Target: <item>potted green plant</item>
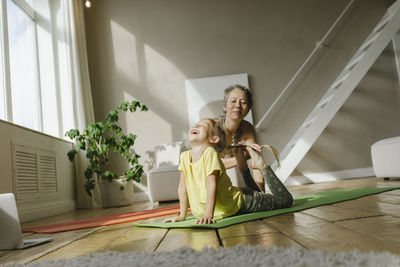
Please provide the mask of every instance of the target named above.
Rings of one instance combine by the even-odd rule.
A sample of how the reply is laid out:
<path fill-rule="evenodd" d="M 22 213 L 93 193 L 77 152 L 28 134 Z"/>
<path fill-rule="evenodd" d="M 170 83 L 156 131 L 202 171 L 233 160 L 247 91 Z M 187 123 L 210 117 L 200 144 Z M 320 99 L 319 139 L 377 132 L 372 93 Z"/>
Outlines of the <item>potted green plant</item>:
<path fill-rule="evenodd" d="M 131 204 L 133 201 L 133 180 L 140 182 L 143 171 L 143 167 L 139 162 L 140 155 L 136 154 L 132 149 L 137 136 L 131 133 L 124 133 L 118 123 L 119 118 L 118 114 L 122 111 L 125 112 L 148 111 L 147 107 L 138 101 L 134 100 L 130 102 L 126 101 L 121 101 L 117 108 L 112 110 L 107 114 L 105 122 L 102 121 L 91 123 L 81 132 L 77 129 L 68 130 L 65 135 L 76 142 L 75 148 L 68 152 L 69 160 L 73 161 L 76 155 L 80 151 L 84 151 L 88 160 L 88 165 L 84 173 L 86 179 L 84 187 L 87 194 L 91 196 L 96 183 L 96 175 L 102 197 L 103 207 L 117 206 Z M 119 155 L 124 159 L 128 161 L 130 168 L 122 173 L 122 178 L 113 171 L 109 163 L 110 153 L 115 153 Z M 127 187 L 127 192 L 120 191 Z"/>

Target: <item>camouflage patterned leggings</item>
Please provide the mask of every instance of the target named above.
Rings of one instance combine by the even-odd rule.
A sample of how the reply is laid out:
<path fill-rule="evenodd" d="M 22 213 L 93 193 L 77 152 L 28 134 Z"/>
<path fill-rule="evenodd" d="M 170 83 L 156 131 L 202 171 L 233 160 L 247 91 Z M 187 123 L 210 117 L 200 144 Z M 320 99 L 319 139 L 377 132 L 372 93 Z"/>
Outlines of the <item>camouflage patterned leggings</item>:
<path fill-rule="evenodd" d="M 238 213 L 240 214 L 272 210 L 292 207 L 293 198 L 291 194 L 282 183 L 269 166 L 268 166 L 261 171 L 262 175 L 272 194 L 268 193 L 262 193 L 254 181 L 250 173 L 250 170 L 248 169 L 241 171 L 242 176 L 247 187 L 243 190 L 244 196 L 244 203 L 242 207 Z"/>

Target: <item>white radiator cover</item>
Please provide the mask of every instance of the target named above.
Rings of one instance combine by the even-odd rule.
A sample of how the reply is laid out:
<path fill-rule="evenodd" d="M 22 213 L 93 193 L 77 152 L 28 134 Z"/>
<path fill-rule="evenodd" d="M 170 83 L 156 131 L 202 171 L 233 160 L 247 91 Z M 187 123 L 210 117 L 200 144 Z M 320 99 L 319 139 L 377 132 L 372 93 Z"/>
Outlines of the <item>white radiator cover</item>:
<path fill-rule="evenodd" d="M 19 216 L 22 223 L 72 211 L 76 209 L 76 186 L 75 167 L 73 162 L 69 161 L 67 154 L 73 147 L 73 143 L 68 141 L 29 129 L 1 120 L 0 121 L 0 164 L 0 193 L 14 193 L 16 197 Z"/>
<path fill-rule="evenodd" d="M 11 142 L 11 152 L 13 179 L 13 191 L 16 197 L 19 212 L 20 220 L 24 222 L 30 221 L 73 210 L 75 210 L 76 204 L 75 200 L 67 200 L 63 198 L 60 192 L 62 189 L 60 178 L 57 174 L 63 172 L 57 169 L 57 155 L 56 151 L 52 150 L 52 145 L 44 149 L 30 145 Z"/>
<path fill-rule="evenodd" d="M 30 146 L 13 143 L 12 146 L 13 173 L 14 183 L 14 190 L 17 200 L 42 200 L 57 199 L 58 195 L 57 166 L 55 152 L 43 150 Z"/>

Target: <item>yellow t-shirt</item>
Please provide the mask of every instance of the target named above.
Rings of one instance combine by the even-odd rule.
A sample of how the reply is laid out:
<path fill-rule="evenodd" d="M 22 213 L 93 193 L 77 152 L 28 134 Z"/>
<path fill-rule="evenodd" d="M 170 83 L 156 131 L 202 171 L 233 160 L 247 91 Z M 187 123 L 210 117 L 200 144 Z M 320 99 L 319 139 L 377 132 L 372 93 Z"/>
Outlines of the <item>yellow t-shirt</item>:
<path fill-rule="evenodd" d="M 192 154 L 191 150 L 186 151 L 181 154 L 180 159 L 179 170 L 184 173 L 188 197 L 192 214 L 198 218 L 204 216 L 207 198 L 207 190 L 206 181 L 208 176 L 216 170 L 220 171 L 217 178 L 216 193 L 216 202 L 214 212 L 214 219 L 219 219 L 233 215 L 237 213 L 242 205 L 243 199 L 241 190 L 238 188 L 233 186 L 229 177 L 227 176 L 225 168 L 216 151 L 213 147 L 207 147 L 198 161 L 193 163 L 191 162 Z"/>

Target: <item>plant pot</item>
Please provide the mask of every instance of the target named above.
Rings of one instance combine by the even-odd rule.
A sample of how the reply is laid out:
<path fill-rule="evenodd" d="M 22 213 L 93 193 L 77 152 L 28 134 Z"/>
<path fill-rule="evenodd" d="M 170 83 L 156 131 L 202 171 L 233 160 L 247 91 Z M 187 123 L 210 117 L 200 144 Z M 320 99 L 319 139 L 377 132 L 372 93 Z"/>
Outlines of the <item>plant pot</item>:
<path fill-rule="evenodd" d="M 133 181 L 131 180 L 127 182 L 125 178 L 121 178 L 117 179 L 114 179 L 110 182 L 106 180 L 99 180 L 99 186 L 102 202 L 103 209 L 104 208 L 123 206 L 130 205 L 133 203 Z M 121 190 L 120 187 L 125 186 L 125 189 Z"/>

